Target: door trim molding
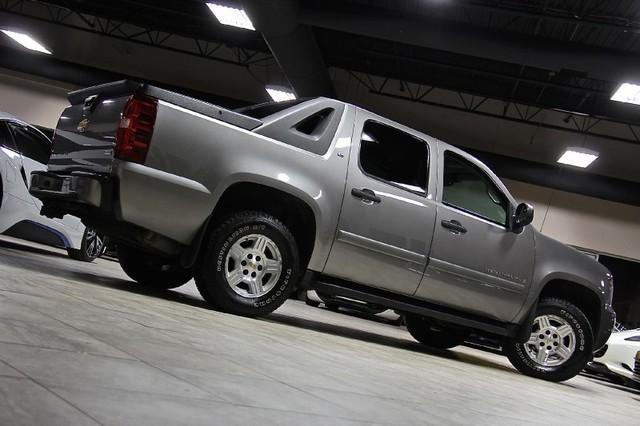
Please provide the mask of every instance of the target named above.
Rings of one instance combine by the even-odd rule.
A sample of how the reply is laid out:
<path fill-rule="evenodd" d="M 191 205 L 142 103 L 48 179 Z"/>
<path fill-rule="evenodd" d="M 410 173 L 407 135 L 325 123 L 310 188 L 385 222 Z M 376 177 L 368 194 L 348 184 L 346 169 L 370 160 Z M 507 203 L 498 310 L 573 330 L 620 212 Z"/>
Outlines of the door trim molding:
<path fill-rule="evenodd" d="M 337 241 L 354 246 L 396 258 L 402 260 L 422 265 L 426 264 L 426 256 L 421 254 L 392 245 L 368 238 L 346 231 L 340 230 L 338 233 Z"/>
<path fill-rule="evenodd" d="M 526 290 L 526 283 L 519 283 L 502 278 L 486 273 L 461 266 L 435 258 L 431 257 L 429 263 L 428 268 L 443 273 L 453 275 L 462 279 L 475 282 L 483 286 L 491 288 L 498 291 L 504 291 L 519 294 Z"/>

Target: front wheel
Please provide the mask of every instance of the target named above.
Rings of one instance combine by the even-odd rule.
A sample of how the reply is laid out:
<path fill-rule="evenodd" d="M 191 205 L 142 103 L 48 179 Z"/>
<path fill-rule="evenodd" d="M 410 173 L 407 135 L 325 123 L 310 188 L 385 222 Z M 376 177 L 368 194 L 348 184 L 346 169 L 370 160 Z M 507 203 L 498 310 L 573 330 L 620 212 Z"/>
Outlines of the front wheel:
<path fill-rule="evenodd" d="M 284 224 L 272 216 L 262 212 L 252 211 L 237 212 L 216 227 L 210 235 L 203 252 L 199 258 L 195 270 L 196 285 L 204 299 L 216 308 L 229 313 L 253 317 L 265 315 L 277 309 L 292 293 L 299 275 L 298 249 L 294 237 Z"/>
<path fill-rule="evenodd" d="M 70 248 L 67 250 L 70 257 L 76 260 L 87 262 L 91 262 L 102 255 L 106 249 L 104 236 L 101 235 L 91 228 L 86 228 L 84 232 L 80 249 L 74 249 Z"/>
<path fill-rule="evenodd" d="M 469 334 L 468 330 L 448 325 L 444 325 L 434 320 L 416 315 L 406 315 L 405 319 L 407 328 L 412 337 L 426 346 L 441 349 L 450 349 L 463 343 Z"/>
<path fill-rule="evenodd" d="M 504 351 L 512 364 L 522 373 L 534 377 L 555 382 L 563 381 L 571 378 L 580 373 L 591 359 L 593 348 L 593 338 L 591 326 L 583 312 L 577 307 L 566 300 L 555 298 L 544 298 L 539 303 L 529 339 L 523 343 L 519 343 L 512 340 L 507 341 L 504 346 Z"/>
<path fill-rule="evenodd" d="M 181 267 L 176 261 L 169 261 L 140 251 L 122 244 L 118 244 L 118 260 L 124 272 L 131 278 L 141 284 L 149 287 L 163 290 L 175 288 L 179 287 L 187 283 L 193 276 L 192 270 Z"/>

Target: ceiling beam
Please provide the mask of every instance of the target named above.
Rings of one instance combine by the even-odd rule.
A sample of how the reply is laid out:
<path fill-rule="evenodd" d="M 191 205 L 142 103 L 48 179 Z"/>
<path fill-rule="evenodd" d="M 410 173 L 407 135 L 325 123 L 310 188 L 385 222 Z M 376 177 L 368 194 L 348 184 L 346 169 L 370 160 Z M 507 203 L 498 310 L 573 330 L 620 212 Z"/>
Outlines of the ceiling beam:
<path fill-rule="evenodd" d="M 331 81 L 321 53 L 310 28 L 299 23 L 299 16 L 298 2 L 294 0 L 272 0 L 267 2 L 259 0 L 244 0 L 243 4 L 256 29 L 261 32 L 265 41 L 293 89 L 299 97 L 305 97 L 322 96 L 335 97 L 335 91 Z"/>
<path fill-rule="evenodd" d="M 524 2 L 514 2 L 510 3 L 481 0 L 465 0 L 456 6 L 484 10 L 496 13 L 528 17 L 538 19 L 536 28 L 539 28 L 540 20 L 577 25 L 582 25 L 623 32 L 640 33 L 640 21 L 621 16 L 600 16 L 595 14 L 591 14 L 586 10 L 587 2 L 584 2 L 581 13 L 576 13 L 570 10 L 548 7 L 548 0 L 544 2 L 541 9 L 535 5 L 528 4 Z"/>
<path fill-rule="evenodd" d="M 517 64 L 558 72 L 563 69 L 574 70 L 586 73 L 589 77 L 612 82 L 633 81 L 640 81 L 640 57 L 630 52 L 625 54 L 617 51 L 593 47 L 585 47 L 574 44 L 548 40 L 544 40 L 512 34 L 508 36 L 496 32 L 448 22 L 442 20 L 416 19 L 398 16 L 384 15 L 363 10 L 357 13 L 345 12 L 338 16 L 332 11 L 313 9 L 301 10 L 300 19 L 302 23 L 312 26 L 407 44 L 510 63 Z"/>

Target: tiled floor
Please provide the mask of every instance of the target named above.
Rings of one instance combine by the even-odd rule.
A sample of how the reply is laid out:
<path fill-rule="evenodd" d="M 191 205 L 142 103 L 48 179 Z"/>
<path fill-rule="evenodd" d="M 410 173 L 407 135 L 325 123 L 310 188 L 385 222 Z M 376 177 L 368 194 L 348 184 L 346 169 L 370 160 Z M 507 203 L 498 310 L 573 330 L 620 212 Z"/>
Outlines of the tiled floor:
<path fill-rule="evenodd" d="M 637 425 L 640 393 L 579 376 L 563 384 L 548 383 L 519 375 L 502 357 L 466 348 L 432 352 L 413 342 L 405 330 L 290 301 L 268 318 L 256 321 L 208 310 L 191 283 L 178 291 L 150 294 L 126 278 L 117 264 L 103 259 L 88 265 L 68 259 L 64 252 L 3 237 L 0 241 L 0 425 L 33 424 L 209 424 L 294 424 L 298 425 L 373 424 L 596 424 Z"/>

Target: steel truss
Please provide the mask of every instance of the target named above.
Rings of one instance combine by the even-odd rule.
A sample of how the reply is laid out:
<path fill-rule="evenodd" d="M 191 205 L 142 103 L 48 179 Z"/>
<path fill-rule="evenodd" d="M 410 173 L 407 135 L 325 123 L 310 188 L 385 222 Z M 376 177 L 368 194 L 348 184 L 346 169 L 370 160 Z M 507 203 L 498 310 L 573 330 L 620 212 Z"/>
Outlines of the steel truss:
<path fill-rule="evenodd" d="M 223 42 L 198 39 L 179 34 L 143 27 L 125 22 L 74 11 L 63 7 L 42 2 L 23 0 L 0 0 L 0 11 L 44 22 L 51 23 L 71 29 L 83 31 L 133 43 L 144 45 L 245 67 L 256 65 L 274 66 L 275 62 L 271 54 L 228 45 Z"/>
<path fill-rule="evenodd" d="M 371 94 L 454 110 L 514 122 L 526 124 L 538 127 L 603 138 L 633 144 L 640 144 L 640 126 L 625 122 L 607 118 L 590 116 L 580 113 L 524 104 L 519 102 L 466 93 L 447 88 L 425 85 L 387 77 L 376 76 L 361 72 L 347 71 L 350 75 L 368 90 Z M 546 123 L 540 118 L 543 111 L 564 115 L 563 125 Z M 431 95 L 436 88 L 457 94 L 454 102 L 444 102 Z M 615 127 L 617 133 L 621 135 L 626 134 L 628 137 L 599 132 L 597 128 L 605 124 Z M 396 82 L 400 90 L 394 90 L 391 86 L 390 81 Z M 501 111 L 496 111 L 496 102 L 502 103 Z M 493 104 L 493 108 L 488 108 L 489 104 Z"/>

